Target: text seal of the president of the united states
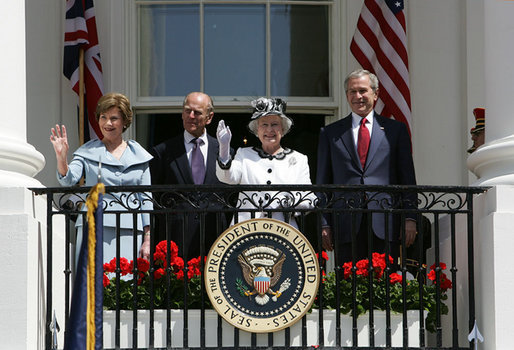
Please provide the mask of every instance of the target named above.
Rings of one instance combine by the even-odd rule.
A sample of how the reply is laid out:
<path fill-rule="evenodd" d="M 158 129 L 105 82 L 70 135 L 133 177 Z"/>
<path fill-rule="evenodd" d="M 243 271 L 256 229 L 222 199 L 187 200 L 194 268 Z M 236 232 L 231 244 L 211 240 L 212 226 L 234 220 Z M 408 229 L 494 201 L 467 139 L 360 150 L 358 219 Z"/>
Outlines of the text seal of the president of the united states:
<path fill-rule="evenodd" d="M 316 297 L 320 277 L 319 266 L 315 251 L 303 234 L 289 224 L 272 219 L 252 219 L 233 225 L 221 234 L 211 248 L 206 261 L 204 277 L 207 292 L 213 306 L 226 321 L 236 327 L 245 331 L 259 333 L 276 331 L 289 327 L 301 318 L 310 308 Z"/>

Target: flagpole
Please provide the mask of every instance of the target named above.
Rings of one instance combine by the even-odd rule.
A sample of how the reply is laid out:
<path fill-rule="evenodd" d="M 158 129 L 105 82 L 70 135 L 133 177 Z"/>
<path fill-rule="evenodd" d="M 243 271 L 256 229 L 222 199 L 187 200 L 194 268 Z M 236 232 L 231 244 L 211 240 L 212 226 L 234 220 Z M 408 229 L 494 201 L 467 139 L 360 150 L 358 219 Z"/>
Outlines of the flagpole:
<path fill-rule="evenodd" d="M 80 46 L 79 53 L 79 139 L 80 145 L 84 145 L 84 48 Z"/>

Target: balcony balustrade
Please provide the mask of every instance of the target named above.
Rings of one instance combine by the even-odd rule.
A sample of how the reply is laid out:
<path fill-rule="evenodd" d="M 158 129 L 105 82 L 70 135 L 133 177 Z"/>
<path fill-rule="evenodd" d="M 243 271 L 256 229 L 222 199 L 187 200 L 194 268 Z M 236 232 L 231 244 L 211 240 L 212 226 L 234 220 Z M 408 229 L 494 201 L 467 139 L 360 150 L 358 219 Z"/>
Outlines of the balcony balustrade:
<path fill-rule="evenodd" d="M 277 349 L 318 347 L 328 349 L 381 348 L 438 349 L 469 349 L 472 344 L 466 340 L 475 320 L 473 233 L 473 198 L 487 189 L 476 187 L 296 185 L 215 186 L 183 186 L 107 187 L 104 197 L 104 215 L 114 215 L 117 224 L 128 217 L 136 224 L 139 213 L 150 213 L 151 256 L 144 286 L 133 283 L 131 277 L 122 277 L 119 246 L 116 254 L 117 264 L 110 276 L 113 283 L 108 290 L 112 311 L 106 312 L 104 317 L 105 349 L 136 348 L 162 349 L 177 348 L 222 348 Z M 169 264 L 162 281 L 156 276 L 157 266 L 154 256 L 159 237 L 169 241 L 173 232 L 181 232 L 183 242 L 197 228 L 198 236 L 193 243 L 198 246 L 200 275 L 205 267 L 202 263 L 209 252 L 212 232 L 220 234 L 232 224 L 256 217 L 276 217 L 297 227 L 307 238 L 317 253 L 322 275 L 314 310 L 293 326 L 276 333 L 258 334 L 227 327 L 227 323 L 210 309 L 206 288 L 202 278 L 180 279 L 173 275 Z M 61 330 L 67 331 L 75 263 L 75 223 L 79 217 L 86 221 L 83 206 L 90 188 L 80 187 L 30 189 L 37 194 L 46 196 L 47 202 L 46 321 L 46 349 L 52 349 L 53 327 L 53 309 L 62 309 Z M 367 235 L 372 238 L 372 222 L 377 219 L 384 223 L 386 234 L 401 238 L 398 262 L 386 260 L 382 267 L 371 264 L 362 267 L 355 258 L 352 265 L 344 265 L 337 253 L 331 254 L 329 262 L 325 260 L 321 243 L 322 228 L 326 216 L 336 219 L 331 230 L 337 233 L 344 224 L 351 228 L 353 242 L 357 240 L 361 217 L 368 221 Z M 417 229 L 416 242 L 410 247 L 405 247 L 403 235 L 406 220 L 415 220 Z M 182 256 L 184 261 L 182 270 L 184 277 L 191 273 L 190 256 Z M 52 238 L 62 234 L 64 245 L 58 255 Z M 130 284 L 131 295 L 128 301 L 122 291 Z M 138 264 L 134 264 L 132 272 L 136 277 L 141 273 Z M 334 246 L 341 244 L 341 236 L 334 234 Z M 137 255 L 139 250 L 134 239 L 133 254 Z M 374 258 L 371 245 L 367 258 Z M 192 313 L 198 313 L 199 320 L 192 320 Z M 158 288 L 164 288 L 164 300 L 159 293 Z M 390 245 L 386 239 L 385 251 L 389 253 Z M 55 256 L 62 257 L 64 261 L 56 261 Z M 380 309 L 384 312 L 379 316 L 375 313 Z M 398 315 L 401 322 L 392 321 Z M 394 338 L 395 328 L 400 337 Z M 128 315 L 128 324 L 122 315 Z M 412 324 L 418 325 L 413 333 Z M 56 222 L 55 217 L 65 218 Z"/>

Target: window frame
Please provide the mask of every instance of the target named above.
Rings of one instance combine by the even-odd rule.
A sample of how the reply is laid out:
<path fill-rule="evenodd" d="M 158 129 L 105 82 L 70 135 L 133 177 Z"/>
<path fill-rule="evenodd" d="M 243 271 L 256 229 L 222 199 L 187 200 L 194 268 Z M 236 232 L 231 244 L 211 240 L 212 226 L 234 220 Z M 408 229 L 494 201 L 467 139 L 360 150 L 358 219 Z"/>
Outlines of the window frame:
<path fill-rule="evenodd" d="M 201 0 L 181 1 L 159 0 L 134 0 L 129 2 L 128 17 L 126 32 L 125 44 L 128 49 L 127 87 L 134 109 L 142 113 L 150 111 L 154 113 L 159 111 L 167 113 L 181 111 L 183 96 L 170 96 L 149 97 L 139 96 L 138 90 L 139 76 L 139 21 L 138 10 L 140 5 L 165 4 L 241 4 L 246 2 L 254 4 L 266 4 L 266 91 L 268 96 L 271 89 L 271 50 L 269 37 L 270 33 L 270 13 L 271 5 L 283 4 L 290 5 L 326 5 L 330 7 L 329 38 L 329 67 L 330 91 L 331 97 L 301 97 L 281 96 L 288 101 L 288 111 L 307 113 L 325 113 L 332 116 L 339 108 L 340 85 L 339 80 L 339 70 L 341 59 L 340 42 L 341 24 L 341 1 L 331 0 L 310 1 L 300 0 L 296 1 L 286 0 L 255 0 L 251 1 L 229 0 Z M 216 111 L 229 113 L 233 111 L 241 112 L 248 109 L 248 103 L 256 96 L 214 96 Z M 201 73 L 201 90 L 203 90 L 204 78 L 203 66 L 204 64 L 203 49 L 200 53 Z M 203 6 L 200 6 L 200 25 L 203 27 Z M 200 33 L 200 40 L 203 46 L 203 28 Z M 112 17 L 116 15 L 113 10 Z"/>

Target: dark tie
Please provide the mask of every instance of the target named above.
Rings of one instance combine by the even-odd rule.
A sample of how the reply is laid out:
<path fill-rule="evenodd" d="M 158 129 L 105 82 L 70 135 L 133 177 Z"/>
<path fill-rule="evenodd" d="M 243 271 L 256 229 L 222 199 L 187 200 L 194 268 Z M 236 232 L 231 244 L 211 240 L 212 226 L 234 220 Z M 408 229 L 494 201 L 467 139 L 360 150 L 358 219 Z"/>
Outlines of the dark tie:
<path fill-rule="evenodd" d="M 203 184 L 205 176 L 205 167 L 204 158 L 199 145 L 203 144 L 203 140 L 199 139 L 200 138 L 196 138 L 190 141 L 194 144 L 193 149 L 191 156 L 191 168 L 194 184 Z"/>
<path fill-rule="evenodd" d="M 370 134 L 368 129 L 365 125 L 367 121 L 366 118 L 362 118 L 361 121 L 358 134 L 358 138 L 357 149 L 360 160 L 362 167 L 362 169 L 364 169 L 366 162 L 367 155 L 369 147 L 370 139 Z"/>

